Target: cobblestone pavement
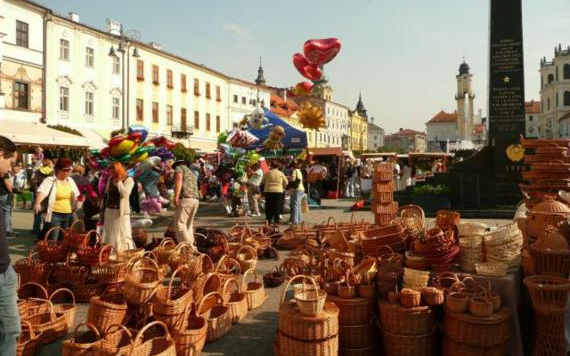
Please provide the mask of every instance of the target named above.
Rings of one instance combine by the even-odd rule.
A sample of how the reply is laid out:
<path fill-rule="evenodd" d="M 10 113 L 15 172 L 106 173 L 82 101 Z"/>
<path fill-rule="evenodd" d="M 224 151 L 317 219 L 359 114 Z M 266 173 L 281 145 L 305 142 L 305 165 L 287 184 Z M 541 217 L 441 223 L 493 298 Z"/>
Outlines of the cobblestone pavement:
<path fill-rule="evenodd" d="M 262 306 L 250 312 L 242 322 L 233 326 L 231 331 L 222 339 L 206 345 L 202 355 L 209 356 L 219 355 L 232 356 L 252 356 L 273 355 L 272 344 L 278 321 L 278 307 L 284 285 L 278 288 L 267 289 L 268 299 Z M 16 211 L 13 218 L 13 224 L 16 231 L 20 232 L 20 237 L 10 241 L 10 250 L 13 261 L 25 256 L 28 249 L 33 243 L 33 238 L 30 233 L 32 218 L 31 211 Z M 355 201 L 343 200 L 323 201 L 323 209 L 315 209 L 305 214 L 304 218 L 307 224 L 316 224 L 327 220 L 331 216 L 338 222 L 350 220 L 351 216 L 350 207 Z M 196 226 L 207 226 L 225 229 L 230 228 L 235 222 L 235 218 L 228 218 L 223 215 L 222 208 L 215 204 L 202 204 L 195 222 Z M 149 234 L 161 235 L 170 221 L 171 212 L 162 217 L 154 219 L 155 223 L 149 230 Z M 57 341 L 42 348 L 39 356 L 52 356 L 61 354 L 61 342 Z M 266 273 L 272 270 L 281 261 L 266 261 L 260 260 L 257 267 L 257 272 L 260 278 Z M 86 320 L 87 304 L 78 305 L 76 320 L 81 321 Z M 372 221 L 374 216 L 368 211 L 359 211 L 354 214 L 355 219 Z M 251 225 L 259 225 L 263 223 L 263 217 L 258 218 L 246 218 Z M 491 225 L 499 224 L 505 221 L 497 220 L 479 220 Z M 285 252 L 281 252 L 281 260 L 285 257 Z M 288 215 L 283 216 L 288 220 Z M 282 228 L 287 227 L 284 223 Z"/>

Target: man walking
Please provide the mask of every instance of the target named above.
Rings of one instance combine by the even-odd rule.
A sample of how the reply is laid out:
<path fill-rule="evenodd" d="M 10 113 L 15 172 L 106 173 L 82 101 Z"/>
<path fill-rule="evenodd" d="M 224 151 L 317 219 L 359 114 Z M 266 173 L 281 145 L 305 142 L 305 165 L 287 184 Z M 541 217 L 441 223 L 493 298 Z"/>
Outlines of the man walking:
<path fill-rule="evenodd" d="M 7 356 L 16 356 L 17 340 L 21 330 L 19 313 L 17 305 L 17 275 L 11 264 L 6 237 L 6 229 L 4 219 L 0 219 L 0 350 L 0 354 Z M 11 168 L 17 158 L 17 149 L 14 143 L 10 140 L 3 136 L 0 136 L 0 176 L 3 177 L 11 172 Z"/>
<path fill-rule="evenodd" d="M 172 165 L 175 171 L 174 180 L 174 191 L 173 205 L 176 207 L 174 219 L 174 227 L 176 231 L 176 237 L 179 242 L 186 242 L 195 247 L 193 227 L 193 223 L 199 204 L 199 195 L 197 179 L 196 175 L 189 169 L 186 162 L 182 160 L 178 160 Z"/>

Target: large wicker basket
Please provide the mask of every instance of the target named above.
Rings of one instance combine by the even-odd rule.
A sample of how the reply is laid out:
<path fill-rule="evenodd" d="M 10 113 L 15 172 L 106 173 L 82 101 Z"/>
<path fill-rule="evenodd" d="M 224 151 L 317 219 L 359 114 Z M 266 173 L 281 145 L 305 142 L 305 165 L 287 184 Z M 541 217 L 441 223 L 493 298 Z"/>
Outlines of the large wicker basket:
<path fill-rule="evenodd" d="M 501 345 L 510 334 L 510 325 L 511 313 L 508 308 L 502 308 L 491 317 L 485 318 L 474 317 L 467 313 L 455 313 L 446 309 L 443 324 L 443 333 L 446 338 L 459 343 L 473 347 L 486 348 L 494 346 Z"/>
<path fill-rule="evenodd" d="M 255 270 L 249 270 L 244 273 L 243 278 L 241 290 L 245 293 L 249 311 L 250 310 L 255 309 L 263 304 L 267 297 L 264 288 L 264 284 L 258 278 L 257 274 Z M 249 282 L 248 283 L 247 278 L 249 274 L 253 274 L 255 279 Z"/>
<path fill-rule="evenodd" d="M 277 343 L 279 347 L 279 355 L 282 356 L 338 356 L 338 335 L 327 339 L 315 341 L 306 341 L 296 340 L 287 336 L 280 332 L 278 334 L 278 339 Z"/>
<path fill-rule="evenodd" d="M 159 286 L 153 299 L 152 311 L 155 318 L 160 321 L 164 322 L 171 330 L 180 328 L 183 326 L 184 314 L 188 304 L 192 303 L 192 290 L 189 289 L 181 283 L 177 286 L 173 287 L 173 283 L 177 274 L 182 270 L 179 267 L 171 276 L 168 286 Z"/>
<path fill-rule="evenodd" d="M 62 342 L 62 356 L 97 356 L 94 346 L 100 342 L 100 334 L 96 327 L 89 323 L 79 323 L 74 329 L 72 337 Z M 78 331 L 81 326 L 86 326 L 88 330 L 82 334 L 78 334 Z"/>
<path fill-rule="evenodd" d="M 120 325 L 126 322 L 127 314 L 127 306 L 125 298 L 122 293 L 105 290 L 101 296 L 95 296 L 91 297 L 87 315 L 87 322 L 92 324 L 102 333 L 106 333 L 109 327 L 116 324 Z"/>
<path fill-rule="evenodd" d="M 363 325 L 368 323 L 374 316 L 374 300 L 367 298 L 360 298 L 344 299 L 334 295 L 327 295 L 327 301 L 335 303 L 339 308 L 339 324 L 344 325 Z"/>
<path fill-rule="evenodd" d="M 339 325 L 339 342 L 340 348 L 357 349 L 365 349 L 374 346 L 377 332 L 375 323 L 371 320 L 368 324 L 360 325 Z"/>
<path fill-rule="evenodd" d="M 383 332 L 385 331 L 396 334 L 415 335 L 424 335 L 429 333 L 434 329 L 436 322 L 435 317 L 435 313 L 428 307 L 405 308 L 398 304 L 393 304 L 382 300 L 379 302 L 380 316 L 380 321 Z"/>
<path fill-rule="evenodd" d="M 129 262 L 130 266 L 129 271 L 125 278 L 125 282 L 123 288 L 123 292 L 128 302 L 135 305 L 140 305 L 144 304 L 150 300 L 154 294 L 161 280 L 157 263 L 153 260 L 145 257 L 137 259 L 133 263 Z"/>
<path fill-rule="evenodd" d="M 207 332 L 206 342 L 211 342 L 221 338 L 232 328 L 232 321 L 228 307 L 224 305 L 222 295 L 216 292 L 205 295 L 198 305 L 198 314 L 204 316 L 207 320 L 208 325 Z M 216 301 L 214 305 L 204 310 L 204 302 L 210 300 L 211 296 Z"/>
<path fill-rule="evenodd" d="M 279 329 L 281 333 L 291 338 L 298 340 L 311 341 L 328 339 L 337 335 L 339 331 L 339 326 L 338 319 L 339 309 L 334 303 L 326 302 L 322 313 L 317 316 L 308 316 L 301 314 L 296 301 L 286 301 L 281 303 L 279 310 Z"/>
<path fill-rule="evenodd" d="M 436 355 L 436 351 L 435 328 L 432 332 L 421 335 L 405 335 L 395 334 L 382 330 L 384 350 L 386 355 L 409 356 L 431 356 Z"/>
<path fill-rule="evenodd" d="M 222 294 L 224 299 L 224 303 L 228 306 L 230 315 L 233 323 L 237 323 L 243 319 L 247 315 L 248 311 L 248 303 L 244 292 L 240 291 L 240 287 L 236 279 L 230 279 L 226 281 L 222 290 Z M 231 285 L 233 285 L 235 289 L 231 290 Z"/>
<path fill-rule="evenodd" d="M 175 341 L 177 354 L 179 356 L 198 356 L 201 352 L 205 344 L 207 333 L 207 321 L 202 317 L 196 315 L 196 311 L 195 304 L 189 304 L 185 312 L 185 320 L 183 328 L 173 330 L 173 337 Z"/>

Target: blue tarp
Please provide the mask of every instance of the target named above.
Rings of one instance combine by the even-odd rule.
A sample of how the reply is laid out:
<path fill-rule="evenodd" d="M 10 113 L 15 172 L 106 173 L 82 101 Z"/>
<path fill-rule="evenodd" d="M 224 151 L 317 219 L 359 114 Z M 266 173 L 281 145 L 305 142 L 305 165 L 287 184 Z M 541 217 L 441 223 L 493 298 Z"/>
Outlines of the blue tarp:
<path fill-rule="evenodd" d="M 284 147 L 288 149 L 303 148 L 307 148 L 307 138 L 306 133 L 293 127 L 266 108 L 262 108 L 265 112 L 264 116 L 268 119 L 270 124 L 282 126 L 285 131 L 285 136 L 282 142 Z M 259 138 L 259 141 L 255 144 L 247 148 L 249 149 L 258 148 L 263 147 L 263 143 L 269 135 L 270 131 L 272 130 L 272 126 L 267 128 L 258 130 L 254 129 L 248 129 L 252 134 Z"/>

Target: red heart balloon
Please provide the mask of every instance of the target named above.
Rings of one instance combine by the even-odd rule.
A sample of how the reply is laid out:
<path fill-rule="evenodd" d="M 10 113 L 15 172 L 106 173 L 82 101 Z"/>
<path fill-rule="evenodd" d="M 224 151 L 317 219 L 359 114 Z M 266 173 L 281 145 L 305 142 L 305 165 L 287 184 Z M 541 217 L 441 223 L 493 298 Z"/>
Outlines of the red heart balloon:
<path fill-rule="evenodd" d="M 305 56 L 309 62 L 317 66 L 321 66 L 329 62 L 337 55 L 340 50 L 341 46 L 341 42 L 336 38 L 328 38 L 326 39 L 315 39 L 307 40 L 304 45 L 304 52 Z"/>
<path fill-rule="evenodd" d="M 304 55 L 296 52 L 293 56 L 293 63 L 296 68 L 300 73 L 300 74 L 309 79 L 313 81 L 317 81 L 321 79 L 322 75 L 321 69 L 317 66 L 310 63 Z"/>
<path fill-rule="evenodd" d="M 300 82 L 293 87 L 292 92 L 295 96 L 303 96 L 308 95 L 311 91 L 314 85 L 313 83 L 305 82 Z"/>

